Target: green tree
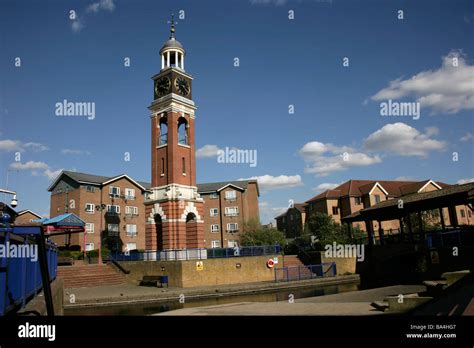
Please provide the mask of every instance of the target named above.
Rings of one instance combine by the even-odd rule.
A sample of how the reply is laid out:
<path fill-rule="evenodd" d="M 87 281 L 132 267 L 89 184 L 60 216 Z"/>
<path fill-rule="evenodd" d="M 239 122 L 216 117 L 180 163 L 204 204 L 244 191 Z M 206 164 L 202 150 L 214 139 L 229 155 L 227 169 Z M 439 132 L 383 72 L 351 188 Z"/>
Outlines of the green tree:
<path fill-rule="evenodd" d="M 273 245 L 278 244 L 281 246 L 285 246 L 285 235 L 279 231 L 275 228 L 271 227 L 262 226 L 259 221 L 255 219 L 247 220 L 243 225 L 243 231 L 240 237 L 240 244 L 243 246 L 252 246 Z"/>
<path fill-rule="evenodd" d="M 321 213 L 317 212 L 309 217 L 305 226 L 306 232 L 312 235 L 317 239 L 316 249 L 324 249 L 324 245 L 328 244 L 332 244 L 334 242 L 343 244 L 344 243 L 349 243 L 351 240 L 345 228 L 342 228 L 339 224 L 334 221 L 332 217 L 326 214 Z"/>

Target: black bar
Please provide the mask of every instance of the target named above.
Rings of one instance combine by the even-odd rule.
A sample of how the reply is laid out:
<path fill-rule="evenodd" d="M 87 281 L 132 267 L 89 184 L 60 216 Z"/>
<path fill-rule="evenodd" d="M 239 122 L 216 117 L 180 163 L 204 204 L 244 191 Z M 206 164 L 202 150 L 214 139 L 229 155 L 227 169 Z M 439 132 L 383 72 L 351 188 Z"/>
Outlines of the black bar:
<path fill-rule="evenodd" d="M 37 243 L 39 250 L 39 258 L 40 268 L 43 286 L 43 290 L 44 294 L 46 307 L 48 316 L 54 316 L 54 310 L 51 291 L 49 273 L 47 260 L 46 253 L 47 253 L 45 243 L 45 239 L 43 229 L 39 227 L 40 231 L 41 231 L 39 235 L 36 235 Z"/>

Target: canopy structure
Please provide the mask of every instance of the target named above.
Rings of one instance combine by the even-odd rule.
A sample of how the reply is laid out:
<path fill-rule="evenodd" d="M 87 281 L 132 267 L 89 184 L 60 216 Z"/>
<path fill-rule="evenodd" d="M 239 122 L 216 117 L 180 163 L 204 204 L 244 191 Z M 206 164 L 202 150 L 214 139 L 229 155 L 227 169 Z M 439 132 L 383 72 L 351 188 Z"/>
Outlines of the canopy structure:
<path fill-rule="evenodd" d="M 46 218 L 34 220 L 31 223 L 40 224 L 44 226 L 46 234 L 50 236 L 53 235 L 57 235 L 73 233 L 80 233 L 85 231 L 85 222 L 76 215 L 72 213 L 67 213 L 51 218 Z"/>
<path fill-rule="evenodd" d="M 365 221 L 369 238 L 369 244 L 373 243 L 373 234 L 372 221 L 378 221 L 381 227 L 380 221 L 395 220 L 401 220 L 414 213 L 419 215 L 421 221 L 421 212 L 438 209 L 448 208 L 449 216 L 451 224 L 454 227 L 458 225 L 455 207 L 459 205 L 467 205 L 471 210 L 474 202 L 474 183 L 466 183 L 468 184 L 450 186 L 442 189 L 428 192 L 410 194 L 381 202 L 374 206 L 356 212 L 341 219 L 343 223 L 348 223 L 350 227 L 352 222 Z M 442 226 L 445 230 L 445 224 L 442 212 L 440 216 Z M 379 229 L 379 235 L 383 241 L 383 230 Z M 403 233 L 403 223 L 400 223 L 401 229 L 401 233 Z M 409 233 L 412 234 L 411 227 L 408 223 Z"/>

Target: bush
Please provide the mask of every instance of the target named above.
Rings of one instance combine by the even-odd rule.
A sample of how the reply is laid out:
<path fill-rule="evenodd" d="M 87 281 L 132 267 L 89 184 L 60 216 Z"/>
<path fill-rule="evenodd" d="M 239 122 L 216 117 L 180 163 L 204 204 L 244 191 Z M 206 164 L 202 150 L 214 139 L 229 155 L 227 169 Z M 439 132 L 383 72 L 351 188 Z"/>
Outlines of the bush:
<path fill-rule="evenodd" d="M 96 249 L 86 252 L 86 255 L 89 257 L 98 257 L 99 253 L 99 250 L 97 249 Z M 108 257 L 110 253 L 110 250 L 106 248 L 102 248 L 101 250 L 101 254 L 103 259 Z"/>
<path fill-rule="evenodd" d="M 61 257 L 71 257 L 71 251 L 67 250 L 62 249 L 64 250 L 59 250 L 58 252 L 58 256 Z"/>

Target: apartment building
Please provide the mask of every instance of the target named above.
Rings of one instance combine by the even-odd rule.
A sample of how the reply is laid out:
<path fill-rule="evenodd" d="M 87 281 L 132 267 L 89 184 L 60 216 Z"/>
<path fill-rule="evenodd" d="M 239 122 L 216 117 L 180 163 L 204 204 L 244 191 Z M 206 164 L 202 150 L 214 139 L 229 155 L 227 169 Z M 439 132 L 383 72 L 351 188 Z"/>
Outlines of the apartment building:
<path fill-rule="evenodd" d="M 136 181 L 124 174 L 112 177 L 107 177 L 68 171 L 63 171 L 47 190 L 51 192 L 50 209 L 50 216 L 52 217 L 66 213 L 74 213 L 86 222 L 86 233 L 61 236 L 54 237 L 54 241 L 60 245 L 79 245 L 87 250 L 98 249 L 100 235 L 102 234 L 102 246 L 117 250 L 145 249 L 145 219 L 144 200 L 149 184 Z"/>
<path fill-rule="evenodd" d="M 146 182 L 138 182 L 125 174 L 110 177 L 67 171 L 63 171 L 47 190 L 51 192 L 50 207 L 50 217 L 72 212 L 86 222 L 86 233 L 53 237 L 54 241 L 60 245 L 78 245 L 87 250 L 98 249 L 100 236 L 102 230 L 102 245 L 112 250 L 123 250 L 146 249 L 146 222 L 148 217 L 145 213 L 145 201 L 149 198 L 151 184 Z M 249 219 L 259 219 L 258 198 L 259 194 L 257 181 L 253 180 L 239 181 L 198 184 L 198 192 L 204 200 L 204 243 L 207 248 L 232 247 L 237 244 L 244 222 Z"/>
<path fill-rule="evenodd" d="M 244 222 L 253 219 L 259 219 L 259 208 L 258 203 L 259 191 L 257 181 L 253 180 L 245 180 L 243 181 L 221 182 L 216 183 L 198 184 L 198 192 L 204 200 L 204 230 L 205 244 L 207 248 L 233 247 L 238 245 L 239 237 L 242 232 Z"/>
<path fill-rule="evenodd" d="M 292 207 L 288 208 L 285 212 L 275 218 L 277 227 L 278 230 L 284 233 L 287 239 L 292 239 L 300 236 L 303 234 L 306 217 L 305 204 L 299 203 L 294 203 Z"/>
<path fill-rule="evenodd" d="M 427 192 L 444 188 L 451 185 L 441 182 L 436 182 L 432 180 L 416 181 L 386 181 L 364 180 L 350 180 L 332 189 L 324 191 L 306 202 L 305 210 L 307 216 L 319 212 L 332 216 L 337 223 L 341 223 L 341 218 L 345 217 L 365 208 L 376 205 L 380 202 L 413 193 Z M 456 211 L 459 224 L 473 224 L 472 213 L 470 208 L 465 206 L 457 206 Z M 397 232 L 400 227 L 398 220 L 382 221 L 382 229 L 388 231 L 392 230 Z M 450 224 L 448 208 L 444 208 L 443 213 L 446 224 Z M 365 232 L 366 228 L 364 223 L 358 222 L 352 224 Z M 373 227 L 376 232 L 379 228 L 378 223 L 373 221 Z"/>

